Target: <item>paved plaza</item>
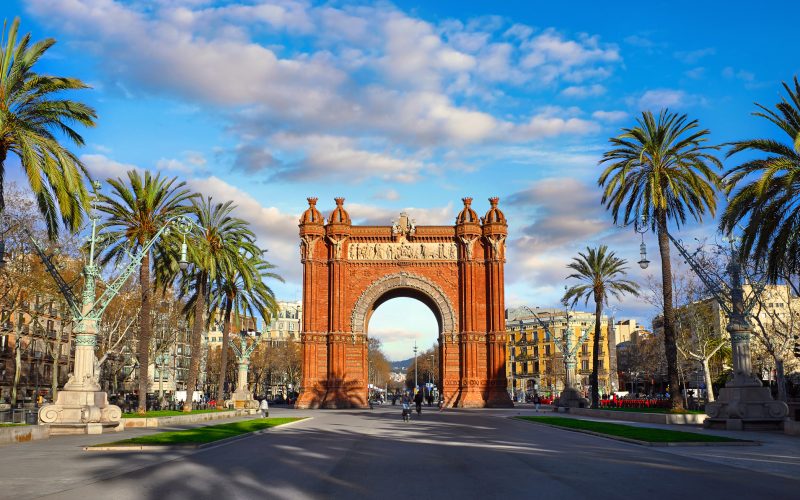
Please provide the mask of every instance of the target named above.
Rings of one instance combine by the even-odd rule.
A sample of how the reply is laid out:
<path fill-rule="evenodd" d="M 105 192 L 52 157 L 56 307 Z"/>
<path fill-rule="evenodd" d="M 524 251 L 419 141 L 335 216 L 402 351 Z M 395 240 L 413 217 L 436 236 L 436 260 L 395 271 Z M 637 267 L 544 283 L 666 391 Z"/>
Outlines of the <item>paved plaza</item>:
<path fill-rule="evenodd" d="M 772 433 L 720 434 L 759 439 L 761 446 L 645 447 L 507 418 L 519 414 L 534 414 L 531 409 L 495 410 L 424 410 L 422 417 L 405 424 L 400 418 L 400 408 L 389 405 L 372 410 L 334 411 L 304 411 L 273 408 L 271 416 L 312 416 L 310 420 L 201 450 L 146 452 L 85 452 L 80 446 L 155 432 L 138 429 L 115 435 L 62 437 L 41 441 L 0 447 L 0 495 L 4 498 L 146 499 L 257 498 L 401 498 L 405 499 L 446 498 L 703 498 L 796 498 L 800 489 L 800 439 Z"/>

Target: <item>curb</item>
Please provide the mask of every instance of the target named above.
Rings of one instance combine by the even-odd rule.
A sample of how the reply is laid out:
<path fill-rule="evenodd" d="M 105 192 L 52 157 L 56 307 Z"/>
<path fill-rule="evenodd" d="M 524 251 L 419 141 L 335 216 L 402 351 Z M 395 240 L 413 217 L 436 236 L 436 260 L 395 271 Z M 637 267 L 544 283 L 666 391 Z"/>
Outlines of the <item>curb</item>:
<path fill-rule="evenodd" d="M 572 432 L 582 433 L 613 440 L 651 447 L 696 447 L 719 446 L 761 446 L 760 442 L 755 441 L 705 442 L 653 442 L 643 441 L 631 438 L 611 435 L 583 429 L 579 429 L 563 427 L 546 423 L 527 420 L 523 421 L 535 424 Z M 511 419 L 516 417 L 507 417 Z"/>
<path fill-rule="evenodd" d="M 247 433 L 207 443 L 197 444 L 173 445 L 126 445 L 104 446 L 87 446 L 81 447 L 83 451 L 169 451 L 194 450 L 203 449 L 226 445 L 241 440 L 293 425 L 305 421 L 313 419 L 313 417 L 300 417 L 300 419 L 273 427 Z"/>

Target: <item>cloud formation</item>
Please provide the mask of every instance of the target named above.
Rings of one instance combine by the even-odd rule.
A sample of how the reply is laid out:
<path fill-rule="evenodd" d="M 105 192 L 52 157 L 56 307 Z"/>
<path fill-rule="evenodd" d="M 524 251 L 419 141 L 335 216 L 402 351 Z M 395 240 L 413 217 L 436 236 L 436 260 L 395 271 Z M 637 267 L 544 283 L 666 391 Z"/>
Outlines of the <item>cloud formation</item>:
<path fill-rule="evenodd" d="M 111 0 L 32 0 L 26 5 L 30 12 L 66 33 L 103 60 L 102 68 L 110 87 L 122 88 L 133 97 L 140 93 L 177 97 L 191 103 L 219 108 L 238 144 L 226 157 L 232 167 L 241 171 L 291 179 L 365 177 L 406 182 L 418 179 L 425 165 L 418 152 L 435 155 L 444 148 L 486 144 L 530 142 L 553 137 L 595 133 L 600 128 L 593 117 L 528 113 L 511 116 L 492 106 L 498 82 L 521 90 L 563 86 L 563 95 L 574 98 L 600 95 L 606 89 L 597 82 L 608 77 L 622 61 L 618 47 L 588 33 L 570 36 L 551 28 L 538 31 L 520 24 L 510 26 L 500 17 L 465 21 L 446 19 L 436 23 L 417 18 L 389 4 L 350 6 L 319 5 L 293 0 L 241 2 L 119 2 Z M 176 170 L 198 166 L 187 158 L 180 164 L 163 159 Z M 304 41 L 289 47 L 280 42 L 285 38 Z"/>

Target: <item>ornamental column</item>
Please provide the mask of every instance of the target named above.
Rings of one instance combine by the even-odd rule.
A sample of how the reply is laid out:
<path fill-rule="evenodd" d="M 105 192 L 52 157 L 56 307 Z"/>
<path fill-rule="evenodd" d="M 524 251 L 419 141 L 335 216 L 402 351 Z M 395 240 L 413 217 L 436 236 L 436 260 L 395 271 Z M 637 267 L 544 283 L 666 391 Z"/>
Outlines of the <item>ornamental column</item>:
<path fill-rule="evenodd" d="M 483 236 L 487 243 L 486 277 L 487 289 L 487 337 L 486 341 L 487 361 L 487 406 L 494 407 L 509 407 L 513 406 L 507 390 L 506 368 L 508 335 L 505 326 L 504 281 L 505 242 L 507 235 L 507 222 L 502 211 L 498 209 L 499 197 L 494 197 L 489 199 L 491 207 L 482 220 Z"/>
<path fill-rule="evenodd" d="M 482 231 L 477 214 L 471 207 L 472 198 L 466 197 L 462 199 L 464 207 L 456 219 L 455 233 L 459 250 L 458 262 L 459 270 L 459 336 L 461 360 L 460 392 L 456 407 L 481 407 L 485 405 L 481 384 L 486 375 L 479 373 L 478 359 L 480 354 L 479 345 L 484 336 L 483 332 L 478 332 L 477 318 L 478 297 L 482 291 L 477 290 L 476 275 L 477 264 L 475 260 L 476 244 L 481 237 Z"/>
<path fill-rule="evenodd" d="M 348 353 L 348 341 L 355 343 L 355 339 L 351 332 L 345 308 L 345 298 L 347 283 L 345 244 L 351 233 L 351 220 L 343 205 L 345 199 L 341 197 L 335 198 L 336 206 L 331 214 L 325 227 L 328 252 L 328 335 L 327 341 L 328 359 L 327 390 L 322 406 L 328 408 L 348 408 L 354 405 L 350 392 L 356 387 L 348 387 L 346 382 Z M 360 404 L 356 401 L 355 406 L 362 406 L 366 401 Z"/>
<path fill-rule="evenodd" d="M 326 391 L 324 384 L 327 372 L 320 372 L 319 367 L 327 365 L 327 350 L 325 333 L 328 324 L 320 325 L 326 316 L 319 311 L 320 298 L 317 284 L 324 273 L 324 263 L 319 254 L 323 251 L 318 244 L 324 236 L 323 216 L 316 207 L 317 198 L 311 197 L 307 199 L 309 207 L 300 218 L 299 229 L 301 241 L 300 250 L 303 269 L 302 325 L 301 336 L 303 355 L 303 363 L 302 384 L 296 406 L 298 408 L 319 408 Z"/>

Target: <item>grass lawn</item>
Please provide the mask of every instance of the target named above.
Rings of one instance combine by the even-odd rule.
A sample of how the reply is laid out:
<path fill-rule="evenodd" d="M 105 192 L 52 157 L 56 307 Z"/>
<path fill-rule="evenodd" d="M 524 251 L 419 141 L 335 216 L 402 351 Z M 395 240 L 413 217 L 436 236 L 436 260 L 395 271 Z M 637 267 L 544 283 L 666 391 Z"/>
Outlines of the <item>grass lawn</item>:
<path fill-rule="evenodd" d="M 517 418 L 534 422 L 571 429 L 585 430 L 613 436 L 621 437 L 653 443 L 663 443 L 718 442 L 730 442 L 741 441 L 724 437 L 686 432 L 643 427 L 639 427 L 612 423 L 592 421 L 560 417 L 525 417 L 517 417 Z"/>
<path fill-rule="evenodd" d="M 204 409 L 199 410 L 193 410 L 190 412 L 183 412 L 179 410 L 154 410 L 148 411 L 144 416 L 136 412 L 126 413 L 122 413 L 122 418 L 149 418 L 160 417 L 177 416 L 193 414 L 210 413 L 221 411 L 231 411 L 226 409 Z"/>
<path fill-rule="evenodd" d="M 27 425 L 29 424 L 21 423 L 0 423 L 0 427 L 5 427 L 22 426 Z"/>
<path fill-rule="evenodd" d="M 185 430 L 158 433 L 109 443 L 100 444 L 96 446 L 157 445 L 175 445 L 202 444 L 281 425 L 296 421 L 303 418 L 268 418 L 247 420 L 231 423 L 210 426 L 206 426 Z"/>
<path fill-rule="evenodd" d="M 620 411 L 626 412 L 645 413 L 672 414 L 704 414 L 704 411 L 694 410 L 673 411 L 669 409 L 659 408 L 621 408 L 603 407 L 599 410 Z"/>

